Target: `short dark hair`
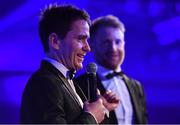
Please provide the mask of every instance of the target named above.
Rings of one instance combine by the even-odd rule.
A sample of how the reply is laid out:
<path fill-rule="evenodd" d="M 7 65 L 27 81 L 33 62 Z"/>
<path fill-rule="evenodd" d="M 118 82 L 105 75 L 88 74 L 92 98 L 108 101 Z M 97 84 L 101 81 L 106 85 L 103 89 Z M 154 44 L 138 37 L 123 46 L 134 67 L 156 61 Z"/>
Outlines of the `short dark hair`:
<path fill-rule="evenodd" d="M 42 42 L 43 46 L 45 52 L 48 52 L 49 50 L 48 42 L 48 38 L 51 33 L 56 33 L 60 39 L 62 39 L 66 37 L 66 35 L 70 29 L 71 28 L 71 24 L 75 21 L 81 19 L 87 21 L 90 26 L 90 19 L 88 14 L 85 10 L 81 10 L 78 8 L 74 6 L 70 5 L 63 5 L 51 4 L 43 10 L 40 16 L 39 27 L 39 32 L 40 38 Z"/>
<path fill-rule="evenodd" d="M 92 23 L 90 29 L 90 39 L 92 42 L 94 38 L 96 33 L 100 28 L 106 27 L 110 27 L 119 28 L 124 34 L 125 30 L 125 27 L 123 23 L 118 19 L 118 17 L 111 15 L 106 15 L 108 16 L 103 16 L 95 19 Z"/>

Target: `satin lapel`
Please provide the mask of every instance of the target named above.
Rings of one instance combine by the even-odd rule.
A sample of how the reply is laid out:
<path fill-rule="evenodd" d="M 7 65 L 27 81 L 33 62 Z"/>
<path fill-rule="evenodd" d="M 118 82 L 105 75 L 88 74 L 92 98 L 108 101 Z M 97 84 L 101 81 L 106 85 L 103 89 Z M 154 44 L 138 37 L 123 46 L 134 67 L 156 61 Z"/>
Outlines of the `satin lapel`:
<path fill-rule="evenodd" d="M 140 112 L 138 104 L 138 100 L 136 98 L 136 94 L 137 94 L 135 90 L 133 85 L 134 83 L 133 84 L 131 80 L 130 82 L 130 80 L 124 73 L 123 78 L 123 79 L 129 91 L 130 96 L 133 104 L 134 110 L 136 115 L 135 116 L 137 119 L 138 120 L 140 115 L 139 112 L 140 114 L 139 110 Z"/>
<path fill-rule="evenodd" d="M 112 112 L 111 110 L 109 115 L 110 117 L 108 119 L 107 123 L 117 124 L 115 125 L 119 124 L 118 123 L 116 115 L 114 109 Z M 99 75 L 97 73 L 97 86 L 101 93 L 102 96 L 106 91 L 105 87 L 103 85 Z M 105 119 L 105 123 L 106 125 L 106 121 Z"/>
<path fill-rule="evenodd" d="M 73 81 L 76 89 L 76 91 L 81 98 L 83 102 L 87 101 L 87 98 L 82 90 L 79 86 L 80 85 L 77 85 L 75 81 Z"/>
<path fill-rule="evenodd" d="M 102 95 L 106 92 L 106 90 L 103 85 L 99 75 L 97 73 L 97 87 L 100 91 Z"/>
<path fill-rule="evenodd" d="M 66 78 L 59 76 L 61 75 L 58 75 L 59 77 L 63 82 L 63 83 L 65 86 L 67 90 L 75 101 L 76 101 L 79 106 L 81 107 L 81 105 L 77 97 L 76 98 L 76 93 L 75 95 L 74 91 L 67 80 L 68 79 L 64 79 Z"/>

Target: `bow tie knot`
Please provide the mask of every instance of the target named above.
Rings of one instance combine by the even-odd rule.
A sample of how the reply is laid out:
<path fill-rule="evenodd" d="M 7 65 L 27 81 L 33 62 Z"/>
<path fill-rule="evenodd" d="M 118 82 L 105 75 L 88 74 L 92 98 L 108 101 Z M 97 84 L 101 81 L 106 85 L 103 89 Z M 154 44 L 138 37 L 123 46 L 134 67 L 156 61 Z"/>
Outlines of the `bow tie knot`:
<path fill-rule="evenodd" d="M 110 79 L 114 77 L 115 76 L 123 76 L 123 72 L 121 72 L 123 71 L 119 72 L 113 71 L 115 72 L 109 73 L 105 76 L 107 79 Z"/>
<path fill-rule="evenodd" d="M 67 77 L 71 80 L 74 78 L 75 74 L 76 71 L 73 69 L 69 70 L 67 73 Z"/>

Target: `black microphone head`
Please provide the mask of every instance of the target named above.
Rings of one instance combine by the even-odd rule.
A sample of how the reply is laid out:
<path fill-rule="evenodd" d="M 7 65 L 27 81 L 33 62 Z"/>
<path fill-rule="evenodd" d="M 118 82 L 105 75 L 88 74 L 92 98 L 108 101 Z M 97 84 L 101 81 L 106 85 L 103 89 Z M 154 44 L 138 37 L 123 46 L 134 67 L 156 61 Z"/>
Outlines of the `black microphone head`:
<path fill-rule="evenodd" d="M 96 74 L 97 69 L 97 65 L 95 63 L 91 62 L 88 64 L 87 63 L 86 70 L 87 74 L 94 73 L 92 74 Z"/>

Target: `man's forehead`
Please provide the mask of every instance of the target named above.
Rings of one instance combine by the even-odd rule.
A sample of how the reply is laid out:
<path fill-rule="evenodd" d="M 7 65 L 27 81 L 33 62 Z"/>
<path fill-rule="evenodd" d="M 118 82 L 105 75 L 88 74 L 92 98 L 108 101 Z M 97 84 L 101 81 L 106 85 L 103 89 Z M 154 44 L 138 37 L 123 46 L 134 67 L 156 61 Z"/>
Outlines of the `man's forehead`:
<path fill-rule="evenodd" d="M 122 32 L 120 28 L 118 27 L 114 27 L 109 26 L 105 27 L 101 27 L 97 30 L 101 32 L 104 31 L 121 31 Z"/>
<path fill-rule="evenodd" d="M 89 26 L 87 22 L 83 20 L 79 20 L 75 21 L 73 24 L 72 22 L 71 28 L 69 32 L 73 32 L 73 34 L 75 34 L 79 36 L 85 37 L 89 37 Z"/>
<path fill-rule="evenodd" d="M 96 33 L 96 35 L 103 35 L 104 37 L 111 36 L 117 36 L 124 37 L 124 32 L 121 31 L 120 28 L 110 27 L 102 27 L 104 28 L 100 28 Z"/>

